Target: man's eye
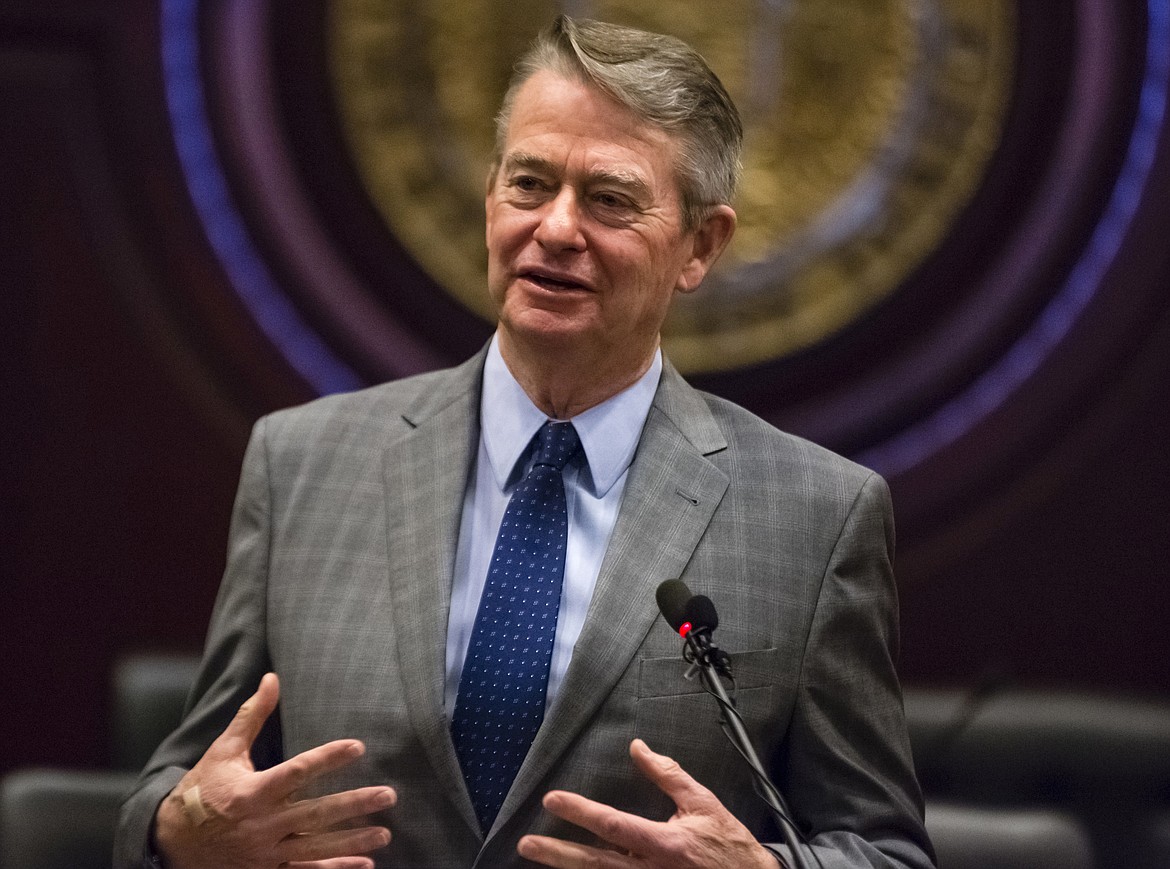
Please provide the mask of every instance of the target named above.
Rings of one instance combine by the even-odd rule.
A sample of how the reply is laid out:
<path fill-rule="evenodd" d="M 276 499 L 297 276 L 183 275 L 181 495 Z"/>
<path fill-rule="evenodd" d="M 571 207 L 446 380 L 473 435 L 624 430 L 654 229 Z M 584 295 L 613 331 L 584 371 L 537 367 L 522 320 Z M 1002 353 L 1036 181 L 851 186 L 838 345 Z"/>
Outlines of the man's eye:
<path fill-rule="evenodd" d="M 530 176 L 518 176 L 512 180 L 512 186 L 518 190 L 524 192 L 534 192 L 542 189 L 542 185 L 538 178 Z"/>
<path fill-rule="evenodd" d="M 608 209 L 627 208 L 627 203 L 625 199 L 617 195 L 608 193 L 599 193 L 594 196 L 594 201 L 599 205 Z"/>

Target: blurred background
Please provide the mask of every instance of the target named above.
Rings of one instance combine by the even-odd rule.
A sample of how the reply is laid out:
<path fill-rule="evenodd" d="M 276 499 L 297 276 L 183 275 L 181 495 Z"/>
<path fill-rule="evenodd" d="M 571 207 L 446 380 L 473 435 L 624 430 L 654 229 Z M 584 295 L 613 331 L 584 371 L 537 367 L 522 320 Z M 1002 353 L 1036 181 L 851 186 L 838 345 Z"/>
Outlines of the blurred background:
<path fill-rule="evenodd" d="M 740 238 L 704 291 L 672 319 L 666 350 L 697 384 L 885 473 L 893 489 L 898 520 L 904 680 L 912 688 L 1068 690 L 1170 700 L 1170 457 L 1170 131 L 1166 119 L 1170 27 L 1166 0 L 765 2 L 303 2 L 299 0 L 0 0 L 0 695 L 0 773 L 31 764 L 97 768 L 109 762 L 110 679 L 115 662 L 134 652 L 198 652 L 222 570 L 230 508 L 249 427 L 260 414 L 319 396 L 462 361 L 489 337 L 482 290 L 482 187 L 492 142 L 491 119 L 515 56 L 535 31 L 560 10 L 675 32 L 699 47 L 742 106 L 748 131 Z"/>

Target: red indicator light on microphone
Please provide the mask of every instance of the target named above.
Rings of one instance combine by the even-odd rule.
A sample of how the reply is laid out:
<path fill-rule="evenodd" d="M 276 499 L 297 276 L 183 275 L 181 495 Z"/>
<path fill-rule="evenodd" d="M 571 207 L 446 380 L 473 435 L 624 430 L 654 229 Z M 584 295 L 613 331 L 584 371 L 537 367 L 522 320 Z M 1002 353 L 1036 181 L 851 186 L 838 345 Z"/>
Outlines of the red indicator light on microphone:
<path fill-rule="evenodd" d="M 694 627 L 690 621 L 685 622 L 680 626 L 679 631 L 680 636 L 685 639 Z"/>

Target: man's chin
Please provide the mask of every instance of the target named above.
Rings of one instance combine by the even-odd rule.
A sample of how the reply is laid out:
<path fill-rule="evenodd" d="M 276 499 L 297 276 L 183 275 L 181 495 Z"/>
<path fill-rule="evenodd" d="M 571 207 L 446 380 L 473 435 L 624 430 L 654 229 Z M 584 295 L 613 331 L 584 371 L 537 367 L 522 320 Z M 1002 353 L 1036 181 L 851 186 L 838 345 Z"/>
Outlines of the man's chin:
<path fill-rule="evenodd" d="M 523 328 L 507 330 L 515 346 L 526 350 L 559 355 L 587 353 L 597 347 L 597 342 L 590 339 L 590 335 L 583 330 L 564 326 L 546 326 L 542 328 Z"/>
<path fill-rule="evenodd" d="M 573 311 L 544 307 L 529 306 L 517 311 L 503 310 L 500 319 L 501 327 L 520 341 L 527 343 L 570 346 L 588 344 L 591 338 L 596 339 L 599 333 L 597 326 L 585 313 L 578 309 Z"/>

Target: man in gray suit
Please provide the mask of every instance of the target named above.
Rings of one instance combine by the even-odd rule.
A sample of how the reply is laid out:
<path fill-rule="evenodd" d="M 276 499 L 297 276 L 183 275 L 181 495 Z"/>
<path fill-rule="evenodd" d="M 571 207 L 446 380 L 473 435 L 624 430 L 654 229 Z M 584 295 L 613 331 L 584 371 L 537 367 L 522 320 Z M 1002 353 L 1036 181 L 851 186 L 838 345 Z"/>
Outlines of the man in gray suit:
<path fill-rule="evenodd" d="M 741 126 L 726 91 L 697 55 L 676 39 L 561 17 L 521 61 L 500 115 L 497 153 L 486 196 L 489 288 L 500 315 L 490 346 L 462 366 L 279 412 L 257 423 L 244 461 L 226 572 L 185 722 L 159 749 L 123 810 L 116 856 L 119 866 L 246 867 L 695 866 L 772 868 L 790 858 L 782 846 L 764 844 L 776 831 L 744 765 L 719 731 L 717 705 L 684 677 L 679 640 L 658 618 L 654 592 L 660 581 L 678 576 L 719 605 L 721 646 L 731 652 L 744 724 L 823 867 L 931 866 L 894 668 L 898 609 L 890 561 L 893 537 L 887 488 L 875 474 L 774 428 L 738 407 L 691 389 L 661 355 L 658 336 L 673 295 L 694 291 L 733 235 Z M 482 724 L 466 711 L 486 608 L 513 499 L 527 483 L 550 420 L 561 421 L 569 463 L 546 474 L 564 502 L 551 631 L 539 665 L 538 728 L 487 804 L 457 723 Z"/>

